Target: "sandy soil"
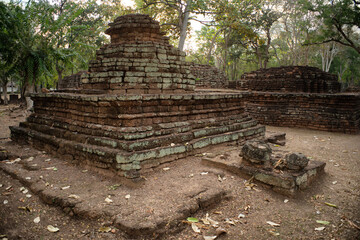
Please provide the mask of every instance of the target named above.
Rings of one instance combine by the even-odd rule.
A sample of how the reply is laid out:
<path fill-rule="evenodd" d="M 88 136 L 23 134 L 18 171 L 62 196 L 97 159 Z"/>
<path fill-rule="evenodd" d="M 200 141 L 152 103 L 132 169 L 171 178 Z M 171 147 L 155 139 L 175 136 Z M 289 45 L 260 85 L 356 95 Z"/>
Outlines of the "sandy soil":
<path fill-rule="evenodd" d="M 145 176 L 151 182 L 162 176 L 174 186 L 188 183 L 184 176 L 194 175 L 193 183 L 200 186 L 214 185 L 214 189 L 220 188 L 228 192 L 228 197 L 207 208 L 201 208 L 194 212 L 188 214 L 188 217 L 205 218 L 207 214 L 213 220 L 226 232 L 215 239 L 356 239 L 360 239 L 360 135 L 349 135 L 309 130 L 273 127 L 266 128 L 274 132 L 285 132 L 287 141 L 284 147 L 272 145 L 273 148 L 296 152 L 301 152 L 313 159 L 326 162 L 325 174 L 310 186 L 310 188 L 297 194 L 293 199 L 271 191 L 267 186 L 257 183 L 250 189 L 246 178 L 240 177 L 218 169 L 210 169 L 201 164 L 201 157 L 197 156 L 191 157 L 163 166 Z M 49 205 L 43 202 L 37 195 L 30 191 L 26 194 L 22 189 L 24 183 L 17 180 L 4 172 L 0 170 L 0 238 L 17 239 L 135 239 L 119 229 L 106 217 L 98 217 L 91 219 L 85 216 L 72 216 L 57 205 Z M 201 233 L 195 233 L 189 223 L 180 221 L 171 229 L 160 236 L 150 234 L 140 238 L 145 239 L 204 239 L 204 235 L 210 236 L 214 235 L 215 228 L 209 225 L 205 225 L 200 229 Z M 0 147 L 4 147 L 14 144 L 8 140 L 10 133 L 8 126 L 15 125 L 24 120 L 27 113 L 13 105 L 0 107 Z M 225 146 L 213 150 L 213 154 L 221 154 L 231 151 L 239 151 L 239 147 L 233 146 Z M 26 156 L 31 152 L 37 152 L 28 146 L 22 146 L 16 153 L 20 156 Z M 174 202 L 164 199 L 162 209 L 171 209 Z M 110 190 L 94 186 L 98 195 L 104 195 Z M 48 224 L 57 227 L 59 231 L 54 234 L 47 229 Z M 159 191 L 160 184 L 152 184 L 153 192 Z M 113 181 L 97 175 L 99 182 Z M 56 174 L 68 175 L 59 168 Z M 77 180 L 71 180 L 68 185 L 77 185 Z M 171 169 L 167 173 L 162 171 L 165 166 Z M 210 173 L 203 177 L 199 174 L 205 171 Z M 268 221 L 278 224 L 280 226 L 271 226 Z M 37 217 L 41 217 L 39 223 L 33 222 Z M 82 188 L 84 192 L 89 189 Z M 118 191 L 124 191 L 120 187 Z M 70 164 L 66 167 L 72 168 Z M 152 190 L 148 189 L 150 195 Z"/>

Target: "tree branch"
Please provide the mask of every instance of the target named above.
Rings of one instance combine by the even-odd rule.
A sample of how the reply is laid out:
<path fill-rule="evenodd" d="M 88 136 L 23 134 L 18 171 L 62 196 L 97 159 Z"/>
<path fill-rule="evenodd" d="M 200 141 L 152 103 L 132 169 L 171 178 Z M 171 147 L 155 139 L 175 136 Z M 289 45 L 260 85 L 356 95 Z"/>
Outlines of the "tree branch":
<path fill-rule="evenodd" d="M 360 47 L 357 47 L 354 43 L 343 31 L 340 24 L 337 19 L 335 19 L 333 20 L 337 22 L 337 24 L 334 24 L 339 33 L 340 33 L 349 44 L 345 44 L 340 41 L 337 41 L 340 43 L 344 45 L 349 46 L 353 48 L 359 53 L 360 53 Z"/>

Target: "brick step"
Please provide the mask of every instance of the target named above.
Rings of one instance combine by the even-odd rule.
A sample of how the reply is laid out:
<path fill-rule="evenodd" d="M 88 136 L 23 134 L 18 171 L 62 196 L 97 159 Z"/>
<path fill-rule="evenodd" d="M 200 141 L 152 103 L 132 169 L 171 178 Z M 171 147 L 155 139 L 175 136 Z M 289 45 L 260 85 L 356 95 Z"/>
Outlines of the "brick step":
<path fill-rule="evenodd" d="M 202 129 L 190 129 L 187 132 L 160 136 L 156 136 L 135 141 L 131 140 L 119 140 L 101 136 L 94 136 L 66 130 L 67 129 L 29 122 L 27 123 L 22 123 L 21 126 L 30 128 L 45 134 L 50 133 L 56 137 L 81 143 L 86 143 L 101 146 L 103 146 L 120 149 L 127 151 L 136 151 L 144 149 L 149 149 L 157 147 L 166 146 L 172 143 L 182 143 L 190 141 L 193 139 L 204 137 L 211 135 L 224 133 L 239 130 L 257 125 L 257 121 L 246 118 L 242 119 L 237 119 L 237 123 L 219 126 L 202 128 Z"/>
<path fill-rule="evenodd" d="M 176 144 L 164 147 L 160 147 L 134 152 L 127 152 L 122 150 L 71 141 L 46 134 L 33 130 L 21 127 L 10 127 L 12 132 L 11 139 L 19 141 L 25 141 L 38 147 L 58 154 L 62 156 L 69 156 L 77 161 L 85 161 L 87 164 L 94 165 L 99 168 L 116 170 L 119 175 L 130 178 L 134 178 L 139 177 L 139 171 L 143 166 L 148 167 L 152 167 L 161 164 L 162 162 L 169 161 L 167 157 L 178 159 L 179 158 L 194 154 L 199 149 L 227 142 L 242 141 L 263 135 L 265 131 L 265 127 L 260 125 L 248 128 L 194 139 L 189 142 Z"/>
<path fill-rule="evenodd" d="M 147 138 L 167 135 L 178 134 L 198 129 L 220 126 L 228 126 L 233 124 L 253 120 L 248 114 L 243 114 L 231 116 L 231 115 L 224 117 L 215 119 L 213 118 L 198 120 L 194 120 L 186 122 L 176 122 L 163 124 L 159 124 L 151 126 L 131 127 L 117 127 L 102 125 L 85 123 L 81 121 L 74 121 L 70 119 L 36 114 L 29 117 L 27 122 L 64 129 L 70 131 L 92 136 L 105 137 L 121 140 L 138 140 Z M 22 126 L 26 127 L 22 122 Z"/>
<path fill-rule="evenodd" d="M 50 115 L 63 118 L 70 119 L 74 121 L 80 121 L 118 127 L 125 127 L 148 126 L 154 124 L 169 123 L 177 121 L 186 121 L 223 117 L 240 114 L 244 112 L 244 108 L 240 106 L 225 108 L 218 107 L 216 108 L 184 110 L 182 111 L 169 111 L 171 110 L 154 112 L 136 113 L 132 114 L 130 111 L 128 114 L 118 113 L 114 110 L 106 113 L 88 112 L 82 112 L 77 110 L 48 106 L 50 107 L 36 106 L 35 112 L 38 114 Z"/>

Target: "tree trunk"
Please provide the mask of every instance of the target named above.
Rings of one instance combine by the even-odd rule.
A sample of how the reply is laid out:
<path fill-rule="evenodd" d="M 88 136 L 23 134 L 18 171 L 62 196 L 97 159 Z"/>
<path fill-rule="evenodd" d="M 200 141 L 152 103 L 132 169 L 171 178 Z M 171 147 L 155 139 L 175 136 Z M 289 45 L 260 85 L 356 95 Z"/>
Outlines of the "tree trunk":
<path fill-rule="evenodd" d="M 227 60 L 228 56 L 228 45 L 230 33 L 230 30 L 228 34 L 226 34 L 226 30 L 224 33 L 225 45 L 224 61 L 224 71 L 227 76 L 228 76 L 228 62 L 227 64 L 228 58 Z"/>
<path fill-rule="evenodd" d="M 58 75 L 58 79 L 57 86 L 60 82 L 61 84 L 62 78 L 62 74 L 63 70 L 59 67 L 58 68 L 58 63 L 56 63 L 56 70 Z"/>
<path fill-rule="evenodd" d="M 322 65 L 322 70 L 326 72 L 329 72 L 331 64 L 334 58 L 338 52 L 338 48 L 336 47 L 335 43 L 331 43 L 325 45 L 323 44 L 321 53 Z"/>
<path fill-rule="evenodd" d="M 3 82 L 2 87 L 3 91 L 4 105 L 8 105 L 7 92 L 7 81 L 3 81 L 2 84 Z"/>
<path fill-rule="evenodd" d="M 207 62 L 209 65 L 211 56 L 212 49 L 216 40 L 216 38 L 221 31 L 225 30 L 225 28 L 222 28 L 218 30 L 215 34 L 210 45 L 210 47 L 207 58 Z"/>
<path fill-rule="evenodd" d="M 25 88 L 25 98 L 27 106 L 27 110 L 31 110 L 33 107 L 33 101 L 31 99 L 30 94 L 34 92 L 34 86 L 31 82 L 30 84 L 27 80 Z"/>
<path fill-rule="evenodd" d="M 185 41 L 187 34 L 187 28 L 190 12 L 191 10 L 192 0 L 187 0 L 186 6 L 184 11 L 184 15 L 183 19 L 180 19 L 181 23 L 180 24 L 181 28 L 180 29 L 180 36 L 178 48 L 179 50 L 183 51 Z"/>
<path fill-rule="evenodd" d="M 271 42 L 271 39 L 270 28 L 267 28 L 266 30 L 267 40 L 267 44 L 265 48 L 264 64 L 263 65 L 265 69 L 267 68 L 267 64 L 269 61 L 269 50 Z"/>
<path fill-rule="evenodd" d="M 255 53 L 257 57 L 258 61 L 259 69 L 262 69 L 263 68 L 262 61 L 262 55 L 260 50 L 259 47 L 255 47 Z"/>

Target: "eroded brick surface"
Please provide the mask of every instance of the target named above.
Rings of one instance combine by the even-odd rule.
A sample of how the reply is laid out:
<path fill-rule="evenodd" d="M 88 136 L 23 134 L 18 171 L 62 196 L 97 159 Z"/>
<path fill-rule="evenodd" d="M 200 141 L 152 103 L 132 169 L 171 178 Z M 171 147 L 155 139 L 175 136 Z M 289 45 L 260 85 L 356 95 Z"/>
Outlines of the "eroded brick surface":
<path fill-rule="evenodd" d="M 294 92 L 317 93 L 335 93 L 340 92 L 340 84 L 337 80 L 337 76 L 323 71 L 315 67 L 303 66 L 287 66 L 285 67 L 277 67 L 266 69 L 262 69 L 243 74 L 237 84 L 238 89 L 255 91 L 278 92 Z"/>
<path fill-rule="evenodd" d="M 209 65 L 192 63 L 190 69 L 191 73 L 195 76 L 196 83 L 196 87 L 209 88 L 227 88 L 228 84 L 228 79 L 225 73 L 219 69 L 214 66 Z"/>
<path fill-rule="evenodd" d="M 360 94 L 309 94 L 301 93 L 251 92 L 246 100 L 246 111 L 261 123 L 264 124 L 276 126 L 299 127 L 319 130 L 349 133 L 358 133 L 360 129 Z"/>
<path fill-rule="evenodd" d="M 82 80 L 82 87 L 85 89 L 102 89 L 109 93 L 122 94 L 147 94 L 170 93 L 177 93 L 193 91 L 195 87 L 195 78 L 190 72 L 189 67 L 189 63 L 185 62 L 185 53 L 175 48 L 169 44 L 168 39 L 160 30 L 159 23 L 151 18 L 147 15 L 137 14 L 131 14 L 116 18 L 114 22 L 109 24 L 110 28 L 105 31 L 111 38 L 111 43 L 102 47 L 96 54 L 96 59 L 90 62 L 89 67 L 89 74 L 84 76 Z"/>
<path fill-rule="evenodd" d="M 86 74 L 86 71 L 81 71 L 77 73 L 69 76 L 64 77 L 58 84 L 58 89 L 79 89 L 81 86 L 81 76 L 84 74 Z"/>

